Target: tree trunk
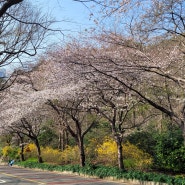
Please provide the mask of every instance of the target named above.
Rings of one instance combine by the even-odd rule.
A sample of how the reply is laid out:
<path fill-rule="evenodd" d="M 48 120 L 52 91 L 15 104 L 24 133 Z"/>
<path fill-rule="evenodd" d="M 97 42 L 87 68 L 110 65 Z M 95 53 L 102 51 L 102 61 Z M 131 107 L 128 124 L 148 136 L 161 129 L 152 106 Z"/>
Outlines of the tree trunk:
<path fill-rule="evenodd" d="M 59 134 L 59 138 L 58 149 L 63 151 L 62 140 L 62 135 L 60 130 Z"/>
<path fill-rule="evenodd" d="M 81 167 L 84 167 L 85 165 L 85 153 L 83 141 L 83 138 L 80 138 L 78 141 L 78 145 L 80 153 L 80 161 Z"/>
<path fill-rule="evenodd" d="M 20 157 L 21 161 L 25 161 L 24 154 L 24 144 L 22 144 L 21 147 Z"/>
<path fill-rule="evenodd" d="M 120 170 L 125 170 L 123 162 L 123 158 L 122 143 L 122 136 L 120 136 L 121 131 L 120 129 L 118 133 L 117 131 L 116 124 L 117 111 L 118 110 L 114 109 L 114 113 L 112 121 L 110 124 L 112 129 L 112 133 L 114 137 L 114 139 L 117 145 L 118 162 L 118 166 Z"/>
<path fill-rule="evenodd" d="M 184 147 L 185 145 L 185 123 L 183 123 L 185 122 L 181 123 L 181 128 L 183 137 Z"/>
<path fill-rule="evenodd" d="M 123 150 L 122 143 L 120 138 L 117 138 L 116 142 L 117 146 L 118 158 L 118 166 L 120 170 L 125 170 L 123 160 Z"/>
<path fill-rule="evenodd" d="M 67 130 L 65 130 L 65 146 L 69 145 L 69 134 Z"/>
<path fill-rule="evenodd" d="M 63 151 L 64 151 L 66 147 L 69 143 L 68 141 L 69 137 L 68 139 L 68 134 L 67 130 L 63 129 L 64 130 L 60 131 L 59 136 L 59 141 L 58 148 Z"/>
<path fill-rule="evenodd" d="M 37 148 L 38 157 L 38 161 L 39 163 L 43 163 L 43 161 L 41 155 L 41 149 L 39 144 L 38 139 L 35 139 L 35 144 Z"/>
<path fill-rule="evenodd" d="M 69 141 L 68 134 L 67 130 L 63 130 L 63 142 L 62 140 L 63 145 L 62 146 L 63 150 L 65 150 L 66 146 L 70 144 L 69 143 L 68 139 Z"/>
<path fill-rule="evenodd" d="M 18 135 L 20 139 L 20 143 L 21 141 L 20 146 L 21 149 L 20 154 L 20 159 L 21 161 L 25 161 L 24 154 L 24 146 L 25 146 L 23 137 L 20 135 L 22 134 L 18 134 Z"/>

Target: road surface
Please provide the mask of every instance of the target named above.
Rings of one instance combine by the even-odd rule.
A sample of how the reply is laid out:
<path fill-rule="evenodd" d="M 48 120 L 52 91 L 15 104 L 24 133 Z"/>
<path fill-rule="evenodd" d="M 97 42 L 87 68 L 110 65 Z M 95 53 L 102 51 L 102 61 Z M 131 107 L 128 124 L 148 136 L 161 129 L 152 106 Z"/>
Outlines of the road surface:
<path fill-rule="evenodd" d="M 58 184 L 65 185 L 127 185 L 129 184 L 119 182 L 109 181 L 101 179 L 93 178 L 89 178 L 83 177 L 73 174 L 68 174 L 53 172 L 43 171 L 32 169 L 19 168 L 19 167 L 4 165 L 0 165 L 0 184 L 13 185 L 34 185 L 43 184 L 54 185 L 60 185 Z"/>

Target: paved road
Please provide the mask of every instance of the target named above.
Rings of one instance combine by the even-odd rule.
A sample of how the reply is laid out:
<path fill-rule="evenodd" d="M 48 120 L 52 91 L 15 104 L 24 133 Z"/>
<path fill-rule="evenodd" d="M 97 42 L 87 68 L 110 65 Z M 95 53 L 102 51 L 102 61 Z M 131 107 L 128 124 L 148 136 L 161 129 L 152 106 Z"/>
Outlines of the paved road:
<path fill-rule="evenodd" d="M 60 173 L 43 171 L 28 169 L 21 168 L 13 166 L 14 167 L 0 165 L 0 184 L 13 185 L 36 185 L 40 184 L 57 185 L 59 184 L 64 185 L 127 185 L 127 184 L 119 182 L 113 182 L 100 179 L 92 178 L 87 178 L 72 174 L 64 174 Z"/>

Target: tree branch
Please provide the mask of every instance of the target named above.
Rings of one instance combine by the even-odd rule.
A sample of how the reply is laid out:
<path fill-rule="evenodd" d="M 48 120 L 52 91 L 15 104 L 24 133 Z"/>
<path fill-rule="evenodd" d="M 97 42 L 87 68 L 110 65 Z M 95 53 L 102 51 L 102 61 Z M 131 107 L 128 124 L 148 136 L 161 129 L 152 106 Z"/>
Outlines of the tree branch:
<path fill-rule="evenodd" d="M 2 17 L 10 7 L 14 5 L 22 2 L 24 0 L 7 0 L 7 2 L 1 7 L 0 12 L 0 17 Z"/>

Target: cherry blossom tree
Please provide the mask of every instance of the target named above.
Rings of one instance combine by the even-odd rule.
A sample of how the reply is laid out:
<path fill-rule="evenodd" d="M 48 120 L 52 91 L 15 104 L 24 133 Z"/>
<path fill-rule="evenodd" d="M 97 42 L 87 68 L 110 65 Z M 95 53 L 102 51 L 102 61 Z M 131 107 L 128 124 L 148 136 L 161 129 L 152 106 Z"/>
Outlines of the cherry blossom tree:
<path fill-rule="evenodd" d="M 87 99 L 87 94 L 85 98 L 85 95 L 84 97 L 80 96 L 81 97 L 76 96 L 66 100 L 62 102 L 55 102 L 49 101 L 48 103 L 59 115 L 64 124 L 64 126 L 74 139 L 79 149 L 80 155 L 80 163 L 82 167 L 85 166 L 86 159 L 85 154 L 84 141 L 84 137 L 97 122 L 96 112 L 92 110 Z"/>
<path fill-rule="evenodd" d="M 112 84 L 109 82 L 113 81 L 108 78 L 107 81 L 105 80 L 97 82 L 96 79 L 96 84 L 93 88 L 96 93 L 96 105 L 94 108 L 101 116 L 103 118 L 108 121 L 112 130 L 112 136 L 117 145 L 118 165 L 120 170 L 124 170 L 123 158 L 124 154 L 123 147 L 124 136 L 132 132 L 134 129 L 139 128 L 147 123 L 152 118 L 157 115 L 151 112 L 151 107 L 147 105 L 138 98 L 133 96 L 128 89 L 123 89 L 119 84 L 115 82 Z"/>
<path fill-rule="evenodd" d="M 63 102 L 71 97 L 76 95 L 80 92 L 82 87 L 87 84 L 81 82 L 79 78 L 76 77 L 80 74 L 73 73 L 72 69 L 67 67 L 65 64 L 60 61 L 58 62 L 54 60 L 52 55 L 50 59 L 48 56 L 48 60 L 42 61 L 36 66 L 34 67 L 32 71 L 24 72 L 26 71 L 19 71 L 19 74 L 16 79 L 12 86 L 2 93 L 3 94 L 1 103 L 0 101 L 1 107 L 0 113 L 1 121 L 1 130 L 11 128 L 17 131 L 17 129 L 25 135 L 33 140 L 36 145 L 38 149 L 38 156 L 39 162 L 42 162 L 39 146 L 38 140 L 37 138 L 39 133 L 33 132 L 32 127 L 33 122 L 30 117 L 36 117 L 32 114 L 37 112 L 43 111 L 42 106 L 51 101 L 54 102 L 59 101 Z M 34 127 L 39 126 L 39 122 L 34 123 Z M 42 113 L 46 116 L 46 112 Z"/>
<path fill-rule="evenodd" d="M 32 114 L 32 115 L 29 116 L 29 118 L 22 118 L 19 122 L 15 122 L 8 126 L 3 129 L 10 131 L 9 132 L 13 134 L 17 134 L 20 139 L 23 139 L 23 136 L 25 136 L 29 138 L 35 145 L 37 149 L 38 157 L 38 162 L 41 163 L 43 162 L 41 154 L 41 149 L 38 138 L 39 135 L 42 127 L 43 119 L 42 120 L 40 116 L 39 118 L 37 114 L 37 116 Z M 21 146 L 21 157 L 23 161 L 24 159 L 23 151 L 24 149 L 24 144 L 22 141 Z"/>
<path fill-rule="evenodd" d="M 12 139 L 12 141 L 14 137 L 18 142 L 19 147 L 20 145 L 20 159 L 21 161 L 25 161 L 24 153 L 24 149 L 26 144 L 24 141 L 25 141 L 25 136 L 23 134 L 16 130 L 12 129 L 14 127 L 10 128 L 11 127 L 7 128 L 6 126 L 5 130 L 3 127 L 3 132 L 0 133 L 5 136 L 6 135 L 11 135 Z M 11 142 L 9 145 L 10 145 L 13 143 Z"/>

